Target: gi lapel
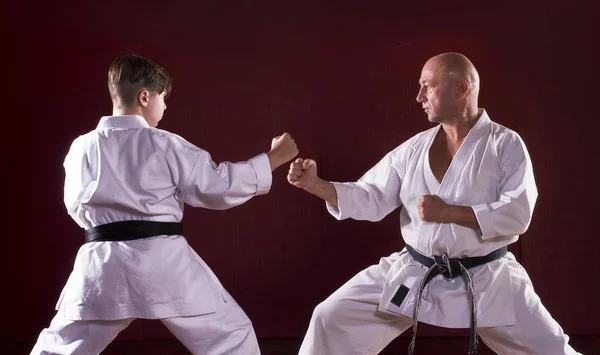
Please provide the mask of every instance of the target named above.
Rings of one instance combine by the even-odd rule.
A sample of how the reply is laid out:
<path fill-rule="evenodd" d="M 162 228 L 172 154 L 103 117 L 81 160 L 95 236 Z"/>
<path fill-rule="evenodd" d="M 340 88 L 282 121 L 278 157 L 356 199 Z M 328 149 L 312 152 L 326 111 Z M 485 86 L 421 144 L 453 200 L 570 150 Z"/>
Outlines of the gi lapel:
<path fill-rule="evenodd" d="M 443 178 L 438 192 L 438 196 L 448 203 L 452 204 L 455 201 L 450 201 L 449 199 L 453 191 L 457 186 L 459 182 L 458 180 L 469 159 L 473 154 L 479 140 L 487 134 L 488 134 L 491 127 L 491 121 L 485 111 L 483 111 L 479 119 L 469 132 L 453 158 L 450 165 Z"/>

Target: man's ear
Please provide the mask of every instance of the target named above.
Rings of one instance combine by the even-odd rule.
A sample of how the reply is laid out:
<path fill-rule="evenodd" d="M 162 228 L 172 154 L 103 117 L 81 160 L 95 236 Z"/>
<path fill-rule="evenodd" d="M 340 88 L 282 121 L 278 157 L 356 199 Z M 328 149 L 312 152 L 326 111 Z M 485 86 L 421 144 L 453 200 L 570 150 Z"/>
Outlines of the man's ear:
<path fill-rule="evenodd" d="M 139 105 L 143 107 L 147 107 L 149 103 L 150 92 L 146 89 L 140 89 L 142 90 L 138 91 L 137 96 L 136 98 Z"/>
<path fill-rule="evenodd" d="M 468 94 L 469 90 L 469 83 L 465 80 L 460 80 L 456 83 L 455 90 L 456 94 L 458 98 L 462 99 L 463 98 Z"/>

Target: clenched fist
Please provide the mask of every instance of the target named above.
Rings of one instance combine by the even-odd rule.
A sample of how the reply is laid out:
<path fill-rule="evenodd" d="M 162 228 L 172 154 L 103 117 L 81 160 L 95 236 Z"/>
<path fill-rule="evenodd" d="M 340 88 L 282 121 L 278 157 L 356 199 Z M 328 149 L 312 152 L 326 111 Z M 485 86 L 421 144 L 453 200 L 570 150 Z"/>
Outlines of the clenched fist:
<path fill-rule="evenodd" d="M 418 203 L 418 207 L 419 217 L 425 222 L 445 222 L 447 218 L 448 204 L 439 197 L 435 195 L 425 195 L 420 198 Z"/>
<path fill-rule="evenodd" d="M 299 158 L 290 164 L 290 168 L 287 177 L 289 183 L 299 188 L 307 190 L 313 187 L 316 181 L 317 177 L 317 165 L 315 161 L 311 159 L 305 159 Z"/>
<path fill-rule="evenodd" d="M 292 136 L 285 132 L 283 135 L 273 138 L 271 145 L 271 149 L 267 155 L 268 155 L 271 164 L 272 170 L 294 158 L 299 152 L 296 144 Z"/>

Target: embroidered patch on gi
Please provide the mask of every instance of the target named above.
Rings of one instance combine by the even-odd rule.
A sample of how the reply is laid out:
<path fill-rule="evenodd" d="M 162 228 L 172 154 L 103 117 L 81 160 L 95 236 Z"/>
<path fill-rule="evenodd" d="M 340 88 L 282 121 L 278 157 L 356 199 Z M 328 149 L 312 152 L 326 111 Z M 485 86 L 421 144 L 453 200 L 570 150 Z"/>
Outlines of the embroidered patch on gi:
<path fill-rule="evenodd" d="M 410 289 L 404 285 L 402 284 L 401 284 L 395 294 L 392 298 L 390 302 L 398 307 L 401 305 L 408 293 Z"/>

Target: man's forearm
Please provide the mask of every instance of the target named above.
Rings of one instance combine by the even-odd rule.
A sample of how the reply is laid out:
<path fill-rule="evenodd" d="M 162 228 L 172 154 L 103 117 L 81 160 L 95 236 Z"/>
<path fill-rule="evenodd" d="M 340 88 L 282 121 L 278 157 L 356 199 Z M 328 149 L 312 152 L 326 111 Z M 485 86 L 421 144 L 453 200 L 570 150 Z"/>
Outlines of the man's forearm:
<path fill-rule="evenodd" d="M 466 206 L 448 205 L 446 210 L 445 217 L 443 222 L 448 223 L 453 223 L 477 230 L 480 230 L 480 227 L 473 210 L 471 207 Z"/>
<path fill-rule="evenodd" d="M 330 182 L 317 177 L 315 184 L 311 187 L 305 190 L 315 195 L 328 202 L 337 208 L 338 206 L 338 201 L 337 192 L 334 185 Z"/>

